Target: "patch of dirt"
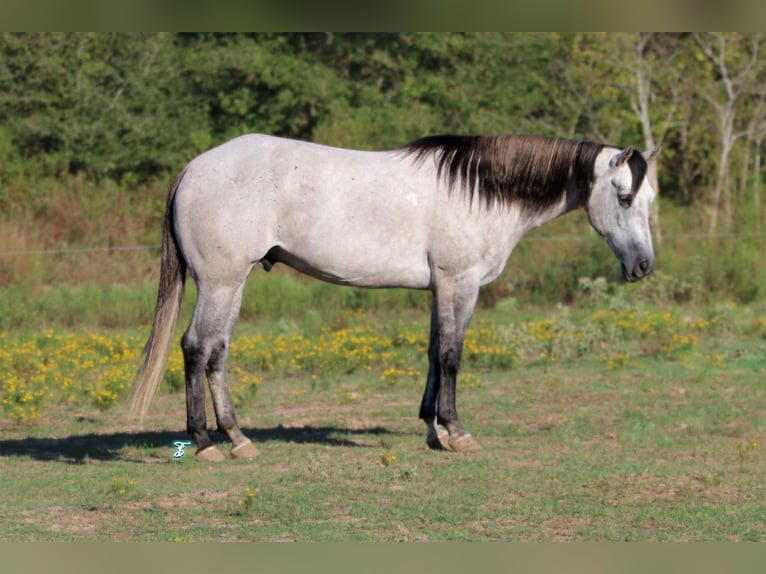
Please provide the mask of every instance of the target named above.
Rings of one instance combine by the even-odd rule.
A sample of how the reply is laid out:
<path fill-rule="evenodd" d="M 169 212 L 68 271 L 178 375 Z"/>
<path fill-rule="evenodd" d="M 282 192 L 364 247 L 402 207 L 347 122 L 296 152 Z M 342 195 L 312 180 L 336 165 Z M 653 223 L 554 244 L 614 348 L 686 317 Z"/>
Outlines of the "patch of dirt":
<path fill-rule="evenodd" d="M 336 508 L 335 515 L 333 521 L 338 524 L 357 524 L 365 522 L 362 518 L 357 517 L 350 514 L 350 510 L 346 507 L 340 506 Z"/>
<path fill-rule="evenodd" d="M 296 542 L 296 538 L 288 532 L 286 532 L 279 534 L 274 540 L 274 542 Z"/>
<path fill-rule="evenodd" d="M 97 537 L 103 523 L 114 518 L 112 513 L 96 508 L 90 509 L 83 511 L 77 510 L 70 507 L 54 506 L 47 509 L 46 523 L 48 528 L 51 532 L 61 532 L 92 537 Z"/>
<path fill-rule="evenodd" d="M 544 531 L 545 541 L 558 542 L 563 542 L 574 541 L 579 538 L 578 531 L 588 526 L 591 522 L 589 518 L 585 517 L 557 516 L 542 522 L 541 526 Z"/>

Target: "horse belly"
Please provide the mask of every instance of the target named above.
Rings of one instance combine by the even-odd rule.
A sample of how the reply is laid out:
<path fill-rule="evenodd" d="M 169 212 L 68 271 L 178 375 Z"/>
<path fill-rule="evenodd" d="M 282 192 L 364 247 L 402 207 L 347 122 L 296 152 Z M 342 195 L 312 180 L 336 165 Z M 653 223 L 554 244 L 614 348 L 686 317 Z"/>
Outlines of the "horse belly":
<path fill-rule="evenodd" d="M 425 289 L 430 286 L 430 273 L 427 250 L 424 244 L 415 237 L 388 234 L 374 235 L 375 225 L 369 224 L 370 229 L 363 229 L 352 223 L 347 222 L 342 226 L 311 225 L 306 227 L 295 226 L 289 233 L 281 232 L 279 244 L 270 253 L 270 257 L 308 275 L 333 283 L 366 287 L 399 287 Z"/>

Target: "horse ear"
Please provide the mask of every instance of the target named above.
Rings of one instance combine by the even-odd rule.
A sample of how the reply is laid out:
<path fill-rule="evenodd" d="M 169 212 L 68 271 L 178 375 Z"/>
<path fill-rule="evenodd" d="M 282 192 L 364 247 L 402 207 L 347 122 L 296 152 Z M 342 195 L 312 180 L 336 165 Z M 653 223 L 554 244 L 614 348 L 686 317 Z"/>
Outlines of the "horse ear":
<path fill-rule="evenodd" d="M 657 159 L 658 154 L 663 150 L 661 145 L 653 150 L 643 152 L 642 156 L 648 164 Z"/>
<path fill-rule="evenodd" d="M 629 160 L 633 153 L 633 146 L 629 146 L 622 150 L 612 158 L 609 164 L 611 168 L 616 168 L 621 166 Z"/>

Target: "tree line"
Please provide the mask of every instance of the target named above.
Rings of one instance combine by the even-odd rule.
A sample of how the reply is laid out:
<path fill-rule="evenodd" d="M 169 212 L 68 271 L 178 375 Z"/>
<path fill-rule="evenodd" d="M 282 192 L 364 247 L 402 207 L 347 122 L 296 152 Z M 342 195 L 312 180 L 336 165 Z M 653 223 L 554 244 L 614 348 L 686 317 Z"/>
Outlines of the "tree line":
<path fill-rule="evenodd" d="M 489 134 L 528 133 L 579 138 L 649 149 L 663 144 L 659 174 L 650 174 L 664 197 L 679 205 L 693 207 L 709 233 L 762 227 L 761 198 L 763 183 L 763 139 L 766 132 L 766 63 L 763 34 L 745 33 L 183 33 L 3 33 L 0 44 L 0 185 L 16 177 L 73 175 L 99 180 L 107 179 L 129 186 L 176 172 L 195 154 L 241 133 L 261 132 L 362 149 L 390 148 L 421 136 L 438 133 Z"/>

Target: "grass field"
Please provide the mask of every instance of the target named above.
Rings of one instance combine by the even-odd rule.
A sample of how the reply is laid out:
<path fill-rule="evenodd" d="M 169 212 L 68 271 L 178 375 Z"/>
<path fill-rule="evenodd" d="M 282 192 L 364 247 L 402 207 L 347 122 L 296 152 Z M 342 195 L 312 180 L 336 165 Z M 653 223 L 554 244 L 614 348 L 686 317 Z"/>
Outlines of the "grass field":
<path fill-rule="evenodd" d="M 1 357 L 3 414 L 0 423 L 0 540 L 230 541 L 443 541 L 447 540 L 576 541 L 668 540 L 695 541 L 766 541 L 766 425 L 766 317 L 759 310 L 727 304 L 701 311 L 612 301 L 571 309 L 528 310 L 509 300 L 476 316 L 466 346 L 457 402 L 462 421 L 484 447 L 481 451 L 459 454 L 430 451 L 425 444 L 425 426 L 416 417 L 423 384 L 427 327 L 424 314 L 401 310 L 387 315 L 349 311 L 331 319 L 308 313 L 304 320 L 244 322 L 237 333 L 228 370 L 241 424 L 263 452 L 256 460 L 209 465 L 174 457 L 174 441 L 186 439 L 180 356 L 172 358 L 164 389 L 143 424 L 128 421 L 122 395 L 129 384 L 146 330 L 81 332 L 53 329 L 40 333 L 3 332 Z"/>

